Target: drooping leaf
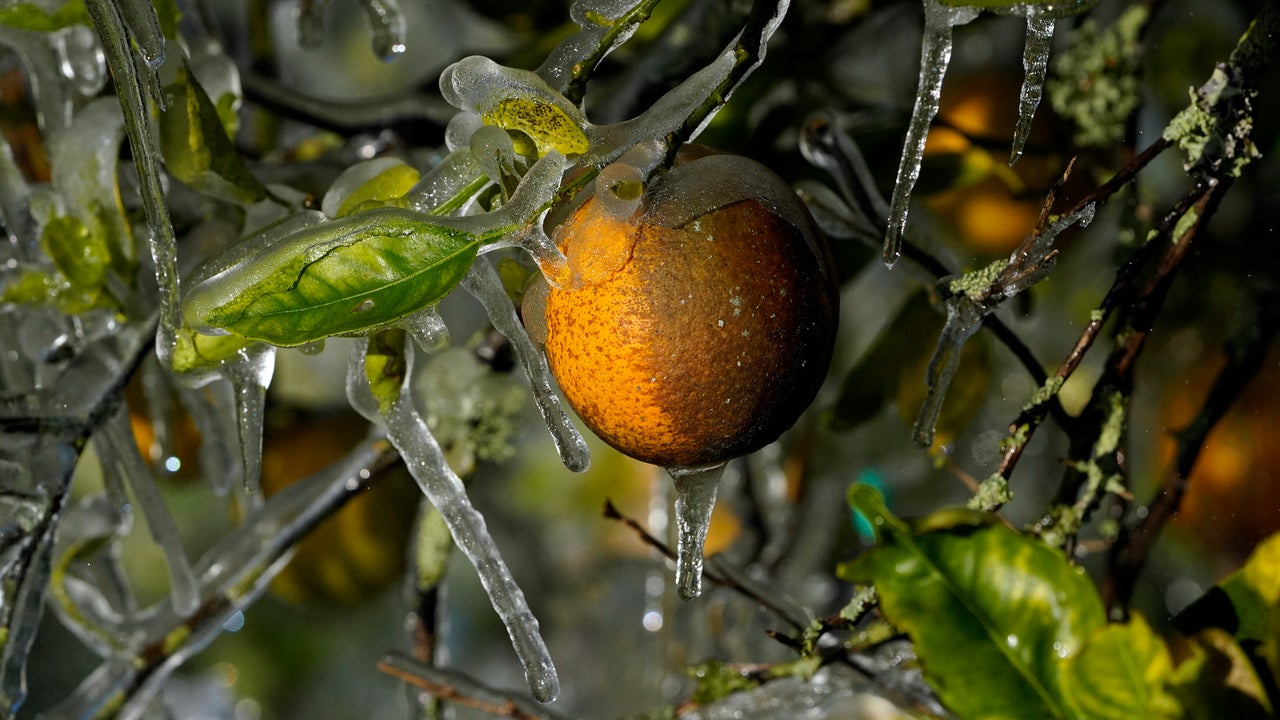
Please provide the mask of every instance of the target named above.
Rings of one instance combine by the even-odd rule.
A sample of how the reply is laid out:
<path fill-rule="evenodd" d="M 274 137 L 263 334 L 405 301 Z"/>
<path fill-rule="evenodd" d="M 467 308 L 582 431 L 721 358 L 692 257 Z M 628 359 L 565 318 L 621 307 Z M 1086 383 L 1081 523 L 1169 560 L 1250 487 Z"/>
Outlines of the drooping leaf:
<path fill-rule="evenodd" d="M 183 308 L 186 321 L 195 328 L 216 327 L 237 335 L 282 346 L 301 345 L 335 335 L 363 333 L 395 322 L 437 301 L 458 285 L 477 255 L 481 239 L 475 234 L 429 221 L 418 213 L 396 208 L 382 208 L 318 225 L 308 226 L 250 252 L 227 269 L 196 285 L 184 298 Z"/>
<path fill-rule="evenodd" d="M 1173 664 L 1168 648 L 1140 615 L 1134 615 L 1128 623 L 1107 625 L 1093 634 L 1078 653 L 1070 658 L 1062 675 L 1062 688 L 1064 695 L 1078 717 L 1100 720 L 1117 720 L 1170 719 L 1182 717 L 1182 705 L 1170 692 L 1168 686 L 1173 678 Z"/>
<path fill-rule="evenodd" d="M 866 486 L 854 485 L 849 489 L 849 504 L 869 518 L 879 534 L 879 545 L 839 569 L 841 579 L 875 585 L 884 617 L 912 638 L 926 678 L 948 708 L 962 718 L 1036 718 L 1071 717 L 1060 684 L 1064 664 L 1106 620 L 1099 595 L 1084 571 L 1070 565 L 1060 552 L 976 513 L 956 511 L 926 519 L 914 526 L 889 514 L 878 492 Z"/>
<path fill-rule="evenodd" d="M 1247 653 L 1229 633 L 1217 628 L 1207 628 L 1188 638 L 1182 653 L 1186 656 L 1175 670 L 1175 682 L 1170 690 L 1185 708 L 1187 718 L 1230 718 L 1234 720 L 1259 720 L 1272 717 L 1272 709 L 1264 685 Z"/>
<path fill-rule="evenodd" d="M 164 89 L 166 105 L 159 115 L 160 145 L 167 169 L 184 184 L 214 196 L 241 203 L 253 203 L 266 197 L 266 190 L 247 167 L 226 131 L 217 107 L 184 65 L 178 69 L 175 81 Z"/>

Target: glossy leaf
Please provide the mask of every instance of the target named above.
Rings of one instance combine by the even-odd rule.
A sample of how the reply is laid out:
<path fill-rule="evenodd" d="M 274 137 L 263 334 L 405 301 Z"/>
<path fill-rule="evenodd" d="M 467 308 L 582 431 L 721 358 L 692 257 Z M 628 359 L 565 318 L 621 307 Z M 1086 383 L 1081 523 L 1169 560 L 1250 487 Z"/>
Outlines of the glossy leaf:
<path fill-rule="evenodd" d="M 184 65 L 178 68 L 176 81 L 164 88 L 166 104 L 160 115 L 159 123 L 161 151 L 168 171 L 185 184 L 208 194 L 240 203 L 253 203 L 266 197 L 266 190 L 250 171 L 225 129 L 217 107 Z"/>
<path fill-rule="evenodd" d="M 435 302 L 456 287 L 476 257 L 480 244 L 479 235 L 426 220 L 422 214 L 395 208 L 382 208 L 323 224 L 305 227 L 271 244 L 260 246 L 225 270 L 196 285 L 184 299 L 184 317 L 196 329 L 211 327 L 281 346 L 295 346 L 340 334 L 357 334 L 388 325 Z"/>
<path fill-rule="evenodd" d="M 877 546 L 839 569 L 839 576 L 848 581 L 875 585 L 884 617 L 912 638 L 926 678 L 944 704 L 960 718 L 1033 718 L 1070 717 L 1070 710 L 1062 694 L 1061 676 L 1065 663 L 1106 620 L 1102 604 L 1090 579 L 1056 550 L 996 523 L 978 513 L 952 511 L 929 517 L 914 526 L 889 514 L 879 493 L 865 485 L 853 485 L 849 492 L 849 503 L 870 520 L 880 538 Z"/>
<path fill-rule="evenodd" d="M 1141 616 L 1134 615 L 1128 623 L 1108 625 L 1095 632 L 1078 654 L 1070 658 L 1062 675 L 1062 691 L 1078 717 L 1100 720 L 1115 720 L 1170 719 L 1182 717 L 1182 704 L 1168 691 L 1168 685 L 1173 678 L 1173 664 L 1168 648 Z"/>

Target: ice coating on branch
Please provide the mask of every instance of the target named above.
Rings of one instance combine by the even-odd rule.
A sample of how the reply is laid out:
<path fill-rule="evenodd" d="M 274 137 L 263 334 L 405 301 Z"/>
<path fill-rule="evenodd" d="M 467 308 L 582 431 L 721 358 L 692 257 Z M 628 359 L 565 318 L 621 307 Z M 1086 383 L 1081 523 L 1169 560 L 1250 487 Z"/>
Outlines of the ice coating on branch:
<path fill-rule="evenodd" d="M 405 52 L 406 20 L 397 0 L 360 0 L 371 26 L 371 41 L 374 55 L 385 62 L 389 62 Z"/>
<path fill-rule="evenodd" d="M 486 258 L 478 258 L 462 282 L 463 288 L 481 303 L 495 329 L 508 339 L 517 358 L 528 379 L 537 408 L 550 433 L 563 464 L 575 473 L 585 471 L 590 465 L 590 454 L 584 438 L 573 424 L 561 403 L 545 357 L 532 341 L 522 325 L 495 269 Z"/>
<path fill-rule="evenodd" d="M 482 171 L 472 155 L 469 146 L 451 151 L 437 166 L 424 175 L 421 179 L 404 197 L 409 206 L 420 212 L 433 213 L 438 209 L 456 203 L 459 207 L 464 199 L 464 189 L 477 178 L 483 175 Z"/>
<path fill-rule="evenodd" d="M 553 49 L 536 72 L 552 87 L 562 92 L 566 90 L 576 70 L 596 54 L 602 58 L 627 41 L 634 33 L 639 23 L 634 23 L 622 28 L 612 38 L 608 37 L 616 22 L 635 7 L 645 4 L 645 0 L 576 0 L 570 8 L 570 18 L 579 25 L 580 30 L 564 40 Z M 600 52 L 601 45 L 607 38 L 609 44 Z"/>
<path fill-rule="evenodd" d="M 254 348 L 239 351 L 239 361 L 226 364 L 221 371 L 234 390 L 234 407 L 244 490 L 250 498 L 260 497 L 260 474 L 262 454 L 262 434 L 265 411 L 265 395 L 274 371 L 275 348 L 261 345 Z"/>
<path fill-rule="evenodd" d="M 962 297 L 950 299 L 947 303 L 947 318 L 933 355 L 926 370 L 926 382 L 928 389 L 913 430 L 913 439 L 917 446 L 927 448 L 932 446 L 937 422 L 940 415 L 947 390 L 956 374 L 964 345 L 978 330 L 986 313 L 978 306 Z"/>
<path fill-rule="evenodd" d="M 1010 161 L 1010 165 L 1014 164 L 1021 156 L 1033 121 L 1035 112 L 1042 98 L 1055 22 L 1053 18 L 1033 17 L 1028 16 L 1027 21 L 1027 31 L 1023 57 L 1024 71 L 1024 79 L 1020 92 L 1018 120 L 1015 129 Z"/>
<path fill-rule="evenodd" d="M 945 7 L 936 0 L 925 0 L 920 72 L 915 102 L 892 195 L 883 253 L 885 264 L 891 266 L 899 257 L 902 237 L 905 226 L 911 192 L 919 175 L 925 142 L 930 124 L 938 111 L 943 81 L 951 56 L 953 43 L 952 32 L 955 26 L 966 24 L 978 16 L 979 9 Z"/>
<path fill-rule="evenodd" d="M 704 545 L 717 495 L 719 482 L 727 464 L 721 463 L 715 465 L 691 468 L 666 468 L 675 483 L 675 512 L 677 532 L 676 586 L 680 596 L 686 599 L 697 598 L 701 593 Z"/>
<path fill-rule="evenodd" d="M 502 189 L 504 199 L 509 197 L 518 181 L 516 165 L 516 151 L 510 134 L 503 129 L 493 126 L 484 126 L 477 129 L 471 137 L 469 146 L 473 157 L 484 175 Z"/>
<path fill-rule="evenodd" d="M 424 493 L 445 521 L 455 542 L 474 566 L 494 608 L 506 627 L 516 653 L 523 665 L 528 688 L 536 699 L 547 703 L 559 692 L 559 683 L 550 654 L 539 633 L 538 624 L 486 527 L 483 516 L 472 506 L 461 481 L 447 463 L 442 449 L 413 405 L 407 383 L 401 387 L 399 395 L 383 413 L 369 386 L 365 366 L 369 340 L 359 339 L 353 351 L 348 371 L 348 392 L 351 405 L 372 422 L 382 427 L 403 458 Z M 412 377 L 412 353 L 406 353 L 404 377 Z"/>
<path fill-rule="evenodd" d="M 87 97 L 95 95 L 104 88 L 107 78 L 105 57 L 97 37 L 90 28 L 83 25 L 73 25 L 53 33 L 50 39 L 59 58 L 59 71 L 66 80 L 77 92 Z"/>
<path fill-rule="evenodd" d="M 149 69 L 155 70 L 164 62 L 166 41 L 161 28 L 158 16 L 151 0 L 115 0 L 125 24 L 141 58 Z"/>
<path fill-rule="evenodd" d="M 119 412 L 105 422 L 95 437 L 104 474 L 112 473 L 127 480 L 132 488 L 152 538 L 164 553 L 169 570 L 171 603 L 177 612 L 187 614 L 196 610 L 199 600 L 197 583 L 182 546 L 181 536 L 149 469 L 139 454 L 126 412 Z"/>

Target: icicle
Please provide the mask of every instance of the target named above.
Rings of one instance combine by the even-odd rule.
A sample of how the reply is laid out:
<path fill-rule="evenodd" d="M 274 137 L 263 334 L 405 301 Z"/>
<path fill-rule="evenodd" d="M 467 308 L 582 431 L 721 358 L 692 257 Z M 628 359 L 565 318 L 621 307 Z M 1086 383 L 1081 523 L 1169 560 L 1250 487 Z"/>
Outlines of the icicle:
<path fill-rule="evenodd" d="M 905 226 L 911 192 L 918 177 L 929 126 L 938 110 L 943 81 L 952 51 L 952 30 L 954 26 L 966 24 L 978 16 L 979 10 L 943 6 L 936 0 L 926 0 L 925 4 L 920 73 L 915 103 L 909 126 L 890 204 L 888 226 L 883 249 L 883 258 L 886 265 L 892 266 L 900 255 L 901 240 Z"/>
<path fill-rule="evenodd" d="M 676 494 L 675 509 L 677 532 L 676 586 L 681 597 L 689 599 L 698 597 L 701 593 L 704 544 L 714 507 L 720 479 L 727 464 L 722 463 L 714 465 L 690 468 L 666 468 L 674 482 Z"/>
<path fill-rule="evenodd" d="M 199 604 L 198 586 L 182 546 L 180 534 L 147 466 L 139 455 L 126 412 L 119 412 L 103 424 L 95 439 L 102 439 L 99 455 L 104 464 L 105 475 L 107 462 L 114 467 L 114 472 L 128 481 L 141 509 L 152 538 L 165 554 L 169 570 L 171 587 L 171 601 L 175 610 L 181 614 L 190 614 Z"/>
<path fill-rule="evenodd" d="M 114 0 L 143 61 L 152 71 L 164 63 L 166 43 L 155 8 L 150 0 Z"/>
<path fill-rule="evenodd" d="M 535 698 L 546 703 L 555 697 L 560 689 L 555 668 L 523 593 L 515 582 L 486 527 L 483 516 L 471 505 L 461 480 L 449 467 L 442 450 L 413 405 L 406 385 L 401 388 L 400 395 L 383 413 L 368 384 L 364 362 L 370 341 L 364 338 L 357 340 L 347 375 L 350 404 L 367 418 L 383 427 L 430 502 L 437 508 L 448 525 L 454 541 L 473 564 L 494 608 L 505 625 L 524 670 L 528 687 Z M 412 354 L 407 354 L 405 377 L 412 377 Z"/>
<path fill-rule="evenodd" d="M 324 35 L 324 12 L 329 0 L 299 0 L 298 4 L 296 25 L 299 44 L 303 49 L 314 50 L 323 45 Z"/>
<path fill-rule="evenodd" d="M 270 384 L 274 369 L 275 349 L 267 346 L 257 346 L 256 348 L 240 350 L 240 361 L 227 364 L 223 371 L 224 376 L 231 385 L 235 396 L 234 405 L 244 490 L 252 503 L 260 499 L 260 475 L 266 387 Z"/>
<path fill-rule="evenodd" d="M 1028 16 L 1026 40 L 1024 47 L 1024 79 L 1020 93 L 1019 112 L 1009 164 L 1013 165 L 1021 157 L 1036 110 L 1042 97 L 1054 29 L 1054 18 Z"/>
<path fill-rule="evenodd" d="M 360 0 L 371 25 L 372 47 L 374 55 L 385 62 L 389 62 L 405 52 L 406 20 L 397 0 Z"/>
<path fill-rule="evenodd" d="M 985 313 L 981 307 L 963 295 L 949 300 L 947 304 L 948 316 L 937 345 L 926 372 L 927 393 L 913 430 L 913 440 L 918 446 L 927 448 L 933 444 L 936 424 L 941 411 L 947 390 L 958 368 L 964 344 L 980 329 Z"/>
<path fill-rule="evenodd" d="M 431 306 L 403 319 L 401 323 L 422 350 L 429 354 L 437 353 L 449 346 L 450 342 L 450 332 L 436 306 Z"/>
<path fill-rule="evenodd" d="M 478 258 L 462 282 L 463 288 L 478 300 L 485 309 L 492 325 L 509 340 L 530 384 L 535 402 L 563 463 L 570 471 L 584 472 L 590 464 L 589 450 L 584 439 L 572 422 L 562 405 L 544 355 L 539 351 L 523 328 L 492 264 L 486 258 Z"/>

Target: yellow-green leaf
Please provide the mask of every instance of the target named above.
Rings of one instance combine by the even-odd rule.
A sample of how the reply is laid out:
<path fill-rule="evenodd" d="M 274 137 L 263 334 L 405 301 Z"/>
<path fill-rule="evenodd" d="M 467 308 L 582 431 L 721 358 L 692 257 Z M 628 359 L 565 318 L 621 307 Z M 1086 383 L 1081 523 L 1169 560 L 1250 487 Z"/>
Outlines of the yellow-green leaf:
<path fill-rule="evenodd" d="M 574 120 L 560 108 L 551 103 L 528 97 L 503 98 L 482 115 L 484 122 L 504 129 L 522 132 L 531 138 L 536 146 L 538 156 L 542 157 L 553 150 L 567 156 L 577 155 L 586 152 L 589 146 L 587 136 Z"/>
<path fill-rule="evenodd" d="M 1228 632 L 1215 628 L 1208 628 L 1190 637 L 1183 652 L 1187 656 L 1175 669 L 1175 682 L 1171 689 L 1184 706 L 1187 718 L 1229 718 L 1233 720 L 1260 720 L 1271 717 L 1271 707 L 1264 685 L 1248 655 Z"/>
<path fill-rule="evenodd" d="M 112 256 L 105 238 L 93 232 L 77 218 L 66 215 L 52 217 L 44 226 L 41 236 L 41 244 L 59 272 L 63 274 L 75 289 L 86 291 L 95 291 L 103 285 Z"/>
<path fill-rule="evenodd" d="M 1094 720 L 1171 720 L 1182 716 L 1182 705 L 1167 688 L 1173 677 L 1173 664 L 1168 648 L 1140 615 L 1134 615 L 1128 623 L 1107 625 L 1094 633 L 1079 652 L 1069 660 L 1062 675 L 1062 688 L 1064 695 L 1078 717 Z"/>
<path fill-rule="evenodd" d="M 265 198 L 266 190 L 247 167 L 225 129 L 217 108 L 185 66 L 179 67 L 175 81 L 164 89 L 166 105 L 159 117 L 160 143 L 167 170 L 185 184 L 208 194 L 241 203 L 252 203 Z"/>
<path fill-rule="evenodd" d="M 1231 631 L 1240 640 L 1261 641 L 1268 638 L 1268 627 L 1273 611 L 1280 602 L 1280 533 L 1269 537 L 1256 547 L 1244 565 L 1179 614 L 1175 624 L 1186 634 L 1211 626 Z"/>
<path fill-rule="evenodd" d="M 355 189 L 342 202 L 336 214 L 337 218 L 354 214 L 380 206 L 402 197 L 420 180 L 420 173 L 413 167 L 401 163 L 384 171 Z"/>
<path fill-rule="evenodd" d="M 365 361 L 366 377 L 373 395 L 379 404 L 380 411 L 386 416 L 392 405 L 398 398 L 404 381 L 407 366 L 404 355 L 407 334 L 401 329 L 391 329 L 373 335 L 369 340 Z"/>
<path fill-rule="evenodd" d="M 0 24 L 20 30 L 50 32 L 77 24 L 91 26 L 91 20 L 82 0 L 71 0 L 50 14 L 35 3 L 21 3 L 0 8 Z"/>

